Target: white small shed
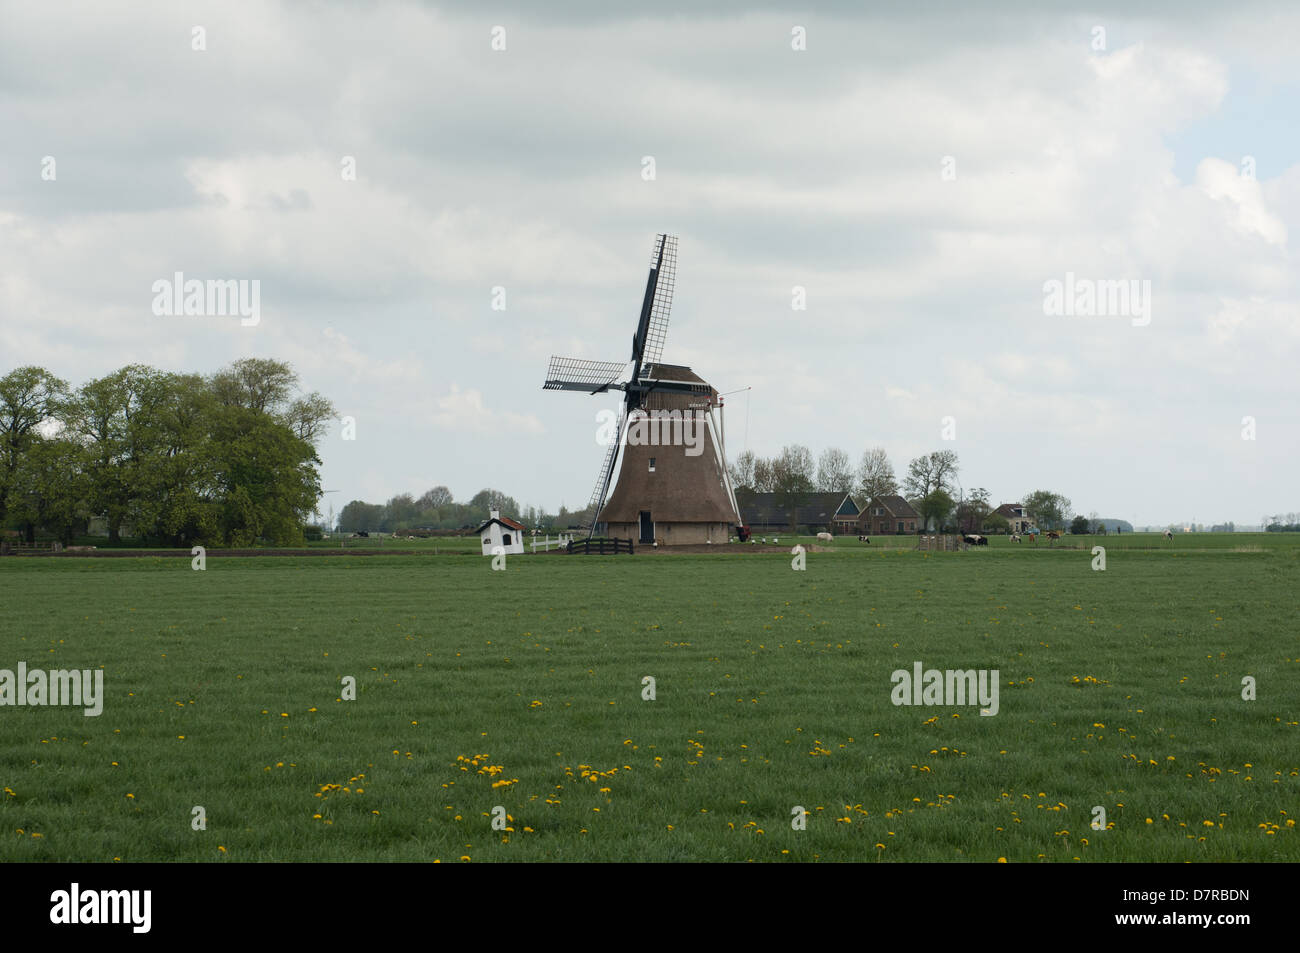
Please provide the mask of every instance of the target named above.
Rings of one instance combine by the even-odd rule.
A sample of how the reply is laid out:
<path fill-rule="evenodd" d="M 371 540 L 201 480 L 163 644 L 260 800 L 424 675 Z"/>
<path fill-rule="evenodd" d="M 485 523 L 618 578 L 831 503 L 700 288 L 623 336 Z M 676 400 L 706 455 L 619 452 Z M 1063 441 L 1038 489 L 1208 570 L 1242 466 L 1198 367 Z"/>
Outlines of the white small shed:
<path fill-rule="evenodd" d="M 498 547 L 506 554 L 523 554 L 526 529 L 523 525 L 508 518 L 502 518 L 497 510 L 491 510 L 489 520 L 478 528 L 482 546 L 482 556 L 492 556 Z"/>

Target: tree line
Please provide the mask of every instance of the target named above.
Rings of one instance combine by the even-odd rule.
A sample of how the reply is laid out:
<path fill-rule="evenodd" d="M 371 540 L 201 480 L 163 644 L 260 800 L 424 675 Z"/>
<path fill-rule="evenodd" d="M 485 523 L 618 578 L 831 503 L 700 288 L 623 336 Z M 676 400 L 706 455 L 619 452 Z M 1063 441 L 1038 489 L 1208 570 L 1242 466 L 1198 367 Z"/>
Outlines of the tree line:
<path fill-rule="evenodd" d="M 349 533 L 369 532 L 394 533 L 432 531 L 451 531 L 473 529 L 482 524 L 493 510 L 526 526 L 543 532 L 562 531 L 573 525 L 579 525 L 587 514 L 586 510 L 570 511 L 562 505 L 554 515 L 532 505 L 522 506 L 513 498 L 500 491 L 489 488 L 482 489 L 466 502 L 456 502 L 450 489 L 440 484 L 416 497 L 409 493 L 397 494 L 381 505 L 354 499 L 344 507 L 335 524 L 338 532 Z"/>
<path fill-rule="evenodd" d="M 316 446 L 336 414 L 332 403 L 318 393 L 298 394 L 298 377 L 288 363 L 248 357 L 209 375 L 168 372 L 135 363 L 74 388 L 44 368 L 27 365 L 0 377 L 0 529 L 18 530 L 31 543 L 39 531 L 66 542 L 88 533 L 91 521 L 103 521 L 110 543 L 126 535 L 167 545 L 207 544 L 245 547 L 262 539 L 277 545 L 301 544 L 304 523 L 321 496 Z"/>
<path fill-rule="evenodd" d="M 807 446 L 789 444 L 773 457 L 762 458 L 747 450 L 738 455 L 728 469 L 739 504 L 743 507 L 758 493 L 774 493 L 779 507 L 792 509 L 804 495 L 814 492 L 842 492 L 852 495 L 857 505 L 864 508 L 874 497 L 900 495 L 921 515 L 924 525 L 964 532 L 1007 532 L 1010 523 L 996 511 L 988 490 L 980 486 L 964 491 L 957 482 L 960 469 L 957 454 L 950 450 L 937 451 L 911 459 L 901 482 L 884 447 L 866 449 L 855 466 L 847 452 L 837 447 L 826 448 L 815 461 Z M 1039 489 L 1028 494 L 1019 501 L 1038 526 L 1045 529 L 1064 529 L 1070 521 L 1072 502 L 1062 494 Z"/>

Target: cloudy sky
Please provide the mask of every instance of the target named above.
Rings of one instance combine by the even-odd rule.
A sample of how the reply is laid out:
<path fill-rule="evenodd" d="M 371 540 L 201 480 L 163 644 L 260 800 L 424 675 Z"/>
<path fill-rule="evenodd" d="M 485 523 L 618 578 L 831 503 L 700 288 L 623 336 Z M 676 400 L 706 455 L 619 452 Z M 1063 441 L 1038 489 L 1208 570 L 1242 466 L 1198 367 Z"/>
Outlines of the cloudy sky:
<path fill-rule="evenodd" d="M 689 365 L 730 398 L 726 420 L 728 450 L 773 455 L 785 444 L 888 449 L 901 476 L 910 457 L 939 448 L 957 451 L 964 487 L 987 486 L 998 503 L 1042 487 L 1066 494 L 1077 510 L 1144 523 L 1238 521 L 1298 508 L 1300 304 L 1296 243 L 1300 230 L 1300 68 L 1294 56 L 1300 9 L 1283 3 L 1094 4 L 1048 14 L 1029 4 L 909 4 L 906 11 L 866 12 L 864 4 L 672 3 L 0 2 L 0 371 L 37 363 L 78 384 L 132 362 L 205 373 L 244 355 L 283 358 L 357 423 L 355 441 L 334 430 L 320 448 L 328 504 L 448 485 L 460 500 L 489 485 L 539 507 L 584 506 L 598 469 L 597 414 L 614 400 L 540 390 L 549 355 L 627 360 L 655 232 L 679 235 L 681 261 L 665 360 Z M 260 281 L 260 318 L 154 315 L 154 282 L 173 276 Z M 1146 314 L 1050 314 L 1044 287 L 1069 275 L 1082 282 L 1137 280 Z M 806 288 L 806 311 L 791 307 L 794 287 Z M 956 440 L 942 439 L 942 418 L 955 418 Z"/>

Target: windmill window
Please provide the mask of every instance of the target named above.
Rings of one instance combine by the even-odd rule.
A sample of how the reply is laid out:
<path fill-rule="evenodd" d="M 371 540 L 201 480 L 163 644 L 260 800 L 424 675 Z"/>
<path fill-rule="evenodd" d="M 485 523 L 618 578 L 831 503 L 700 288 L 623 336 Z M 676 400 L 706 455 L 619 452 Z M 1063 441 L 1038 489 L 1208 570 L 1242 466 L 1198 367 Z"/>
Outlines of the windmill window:
<path fill-rule="evenodd" d="M 649 472 L 655 472 L 656 462 L 656 457 L 649 457 Z"/>

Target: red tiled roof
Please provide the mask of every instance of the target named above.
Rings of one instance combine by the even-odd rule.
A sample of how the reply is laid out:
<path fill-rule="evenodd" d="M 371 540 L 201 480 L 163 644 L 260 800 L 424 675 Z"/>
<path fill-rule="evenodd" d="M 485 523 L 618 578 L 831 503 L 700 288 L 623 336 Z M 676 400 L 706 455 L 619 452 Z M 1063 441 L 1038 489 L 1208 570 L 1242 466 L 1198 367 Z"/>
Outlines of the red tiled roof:
<path fill-rule="evenodd" d="M 519 531 L 526 531 L 525 526 L 511 519 L 504 517 L 499 517 L 488 520 L 477 529 L 475 533 L 480 533 L 487 528 L 494 522 L 498 523 L 503 526 L 509 528 Z"/>

